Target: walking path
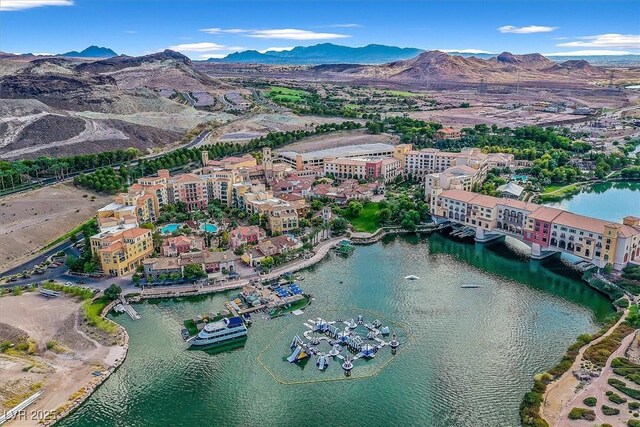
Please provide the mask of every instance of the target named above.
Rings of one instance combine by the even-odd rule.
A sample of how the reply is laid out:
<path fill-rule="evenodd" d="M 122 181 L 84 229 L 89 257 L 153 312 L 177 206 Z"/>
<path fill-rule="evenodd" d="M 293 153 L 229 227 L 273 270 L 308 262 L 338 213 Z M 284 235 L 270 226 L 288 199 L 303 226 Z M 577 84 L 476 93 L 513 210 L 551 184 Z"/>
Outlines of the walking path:
<path fill-rule="evenodd" d="M 620 406 L 621 412 L 614 420 L 612 416 L 605 416 L 602 411 L 603 404 L 613 407 L 617 406 L 609 401 L 605 393 L 609 388 L 608 383 L 608 379 L 612 377 L 613 373 L 611 366 L 612 360 L 618 357 L 623 357 L 626 350 L 637 334 L 633 333 L 625 337 L 621 343 L 620 347 L 614 351 L 607 361 L 604 369 L 599 377 L 590 383 L 573 397 L 562 410 L 560 414 L 560 420 L 556 425 L 560 427 L 576 425 L 574 421 L 568 419 L 567 415 L 574 406 L 586 407 L 582 402 L 587 397 L 592 396 L 597 398 L 597 405 L 591 409 L 596 413 L 596 423 L 608 423 L 614 425 L 625 425 L 629 415 L 626 410 L 626 405 Z"/>
<path fill-rule="evenodd" d="M 570 410 L 570 406 L 580 394 L 576 395 L 576 388 L 579 386 L 580 382 L 572 373 L 579 369 L 582 362 L 584 353 L 587 348 L 598 343 L 611 334 L 626 318 L 629 311 L 627 309 L 615 325 L 602 335 L 580 349 L 574 362 L 571 366 L 559 379 L 548 385 L 544 395 L 543 405 L 541 405 L 541 417 L 553 426 L 557 426 L 561 425 L 561 418 L 565 416 Z M 607 362 L 607 366 L 609 366 L 611 358 Z M 603 401 L 599 399 L 599 404 Z M 623 346 L 619 348 L 627 348 Z M 602 374 L 599 378 L 603 378 Z"/>

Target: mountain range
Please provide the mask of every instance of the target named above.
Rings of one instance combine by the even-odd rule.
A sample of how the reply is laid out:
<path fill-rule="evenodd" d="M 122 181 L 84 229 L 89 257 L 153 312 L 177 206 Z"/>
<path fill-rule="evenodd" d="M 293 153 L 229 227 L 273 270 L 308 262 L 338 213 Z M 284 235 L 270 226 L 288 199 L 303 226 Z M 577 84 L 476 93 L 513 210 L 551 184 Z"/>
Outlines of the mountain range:
<path fill-rule="evenodd" d="M 81 51 L 71 51 L 57 55 L 60 56 L 66 57 L 87 58 L 108 58 L 118 56 L 116 52 L 109 48 L 92 45 Z"/>
<path fill-rule="evenodd" d="M 422 49 L 371 44 L 363 47 L 352 47 L 337 45 L 329 43 L 324 43 L 306 47 L 300 46 L 290 50 L 278 51 L 269 51 L 262 53 L 255 50 L 250 50 L 234 53 L 220 59 L 212 58 L 207 62 L 276 64 L 283 65 L 311 65 L 345 63 L 368 64 L 378 64 L 412 58 L 421 53 Z"/>
<path fill-rule="evenodd" d="M 113 150 L 119 148 L 134 147 L 144 151 L 167 145 L 179 140 L 184 133 L 200 122 L 210 120 L 212 116 L 204 111 L 198 111 L 178 101 L 177 93 L 189 93 L 201 103 L 218 97 L 220 92 L 229 86 L 194 69 L 191 60 L 178 52 L 166 51 L 138 57 L 122 55 L 104 59 L 55 56 L 27 58 L 16 55 L 3 57 L 0 69 L 0 116 L 4 118 L 0 126 L 0 158 L 28 158 L 43 155 L 56 156 Z"/>

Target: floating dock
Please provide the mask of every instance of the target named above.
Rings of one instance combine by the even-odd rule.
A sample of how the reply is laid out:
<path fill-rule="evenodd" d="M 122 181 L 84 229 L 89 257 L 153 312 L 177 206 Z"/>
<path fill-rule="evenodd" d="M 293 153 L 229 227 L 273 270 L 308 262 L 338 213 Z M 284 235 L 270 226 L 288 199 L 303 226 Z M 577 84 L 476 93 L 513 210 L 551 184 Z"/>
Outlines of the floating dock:
<path fill-rule="evenodd" d="M 126 313 L 130 316 L 132 320 L 137 320 L 141 319 L 141 317 L 129 303 L 128 303 L 124 297 L 120 297 L 122 298 L 120 299 L 122 307 Z"/>
<path fill-rule="evenodd" d="M 342 320 L 328 321 L 322 318 L 310 319 L 303 323 L 308 330 L 303 333 L 304 340 L 297 334 L 293 339 L 290 345 L 292 353 L 286 360 L 291 363 L 296 363 L 313 355 L 317 356 L 316 364 L 320 370 L 324 371 L 329 365 L 331 359 L 340 359 L 345 375 L 349 376 L 354 362 L 360 359 L 370 359 L 375 357 L 376 353 L 385 347 L 390 347 L 393 355 L 400 344 L 395 333 L 391 334 L 391 340 L 387 341 L 383 338 L 390 334 L 389 327 L 384 325 L 377 319 L 370 324 L 364 322 L 363 316 L 358 316 L 357 321 L 353 319 L 348 321 Z M 322 342 L 326 342 L 332 347 L 328 353 L 318 350 Z M 357 331 L 358 325 L 364 330 Z M 348 350 L 341 354 L 344 347 Z"/>

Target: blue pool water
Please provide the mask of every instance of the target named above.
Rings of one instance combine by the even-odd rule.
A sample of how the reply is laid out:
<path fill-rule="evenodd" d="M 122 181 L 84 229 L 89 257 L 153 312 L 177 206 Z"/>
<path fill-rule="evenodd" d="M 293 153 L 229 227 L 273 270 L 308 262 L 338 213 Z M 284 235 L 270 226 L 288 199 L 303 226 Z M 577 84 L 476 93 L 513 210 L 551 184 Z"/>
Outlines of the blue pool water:
<path fill-rule="evenodd" d="M 216 228 L 218 227 L 213 224 L 207 223 L 200 225 L 200 230 L 211 233 L 216 233 L 218 229 Z"/>
<path fill-rule="evenodd" d="M 163 234 L 170 234 L 172 233 L 181 227 L 181 224 L 172 223 L 164 226 L 160 229 L 160 232 Z"/>

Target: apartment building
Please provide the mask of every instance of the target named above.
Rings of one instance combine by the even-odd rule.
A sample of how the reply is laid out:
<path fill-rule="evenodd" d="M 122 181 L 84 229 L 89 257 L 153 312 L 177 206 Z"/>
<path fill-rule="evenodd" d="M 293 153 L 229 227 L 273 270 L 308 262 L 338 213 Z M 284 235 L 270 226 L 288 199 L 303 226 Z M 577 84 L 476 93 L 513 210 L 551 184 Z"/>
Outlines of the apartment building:
<path fill-rule="evenodd" d="M 331 158 L 325 159 L 324 166 L 324 171 L 325 175 L 330 174 L 336 178 L 339 182 L 349 179 L 366 180 L 381 180 L 385 183 L 391 181 L 402 173 L 401 164 L 401 160 L 393 157 L 385 158 L 366 158 L 357 157 L 353 158 Z"/>
<path fill-rule="evenodd" d="M 114 276 L 119 276 L 134 272 L 139 265 L 142 265 L 142 261 L 150 255 L 153 251 L 152 230 L 135 227 L 130 229 L 102 232 L 95 235 L 90 238 L 92 252 L 99 260 L 102 270 L 107 274 Z"/>
<path fill-rule="evenodd" d="M 624 268 L 629 262 L 640 260 L 640 218 L 629 216 L 624 218 L 622 224 L 589 217 L 557 209 L 517 200 L 487 196 L 455 189 L 443 191 L 433 198 L 431 205 L 433 217 L 459 223 L 481 229 L 483 233 L 495 233 L 511 235 L 532 246 L 532 251 L 539 255 L 543 252 L 565 252 L 587 260 L 601 268 L 610 263 L 617 270 Z"/>

